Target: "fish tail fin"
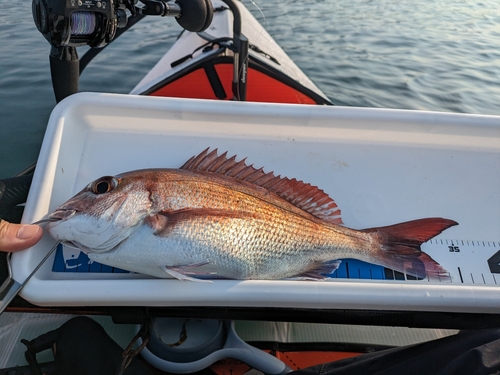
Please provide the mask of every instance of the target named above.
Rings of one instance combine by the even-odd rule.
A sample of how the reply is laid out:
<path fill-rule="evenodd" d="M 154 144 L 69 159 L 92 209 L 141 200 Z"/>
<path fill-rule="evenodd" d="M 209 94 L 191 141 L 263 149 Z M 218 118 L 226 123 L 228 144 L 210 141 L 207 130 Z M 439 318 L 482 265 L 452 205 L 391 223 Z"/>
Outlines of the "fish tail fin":
<path fill-rule="evenodd" d="M 458 225 L 458 223 L 452 220 L 440 218 L 426 218 L 383 227 L 365 229 L 364 232 L 371 233 L 375 238 L 379 245 L 379 251 L 377 251 L 377 261 L 386 267 L 421 279 L 425 278 L 444 281 L 450 279 L 449 272 L 427 254 L 422 251 L 420 247 L 423 243 L 436 236 L 451 226 Z"/>

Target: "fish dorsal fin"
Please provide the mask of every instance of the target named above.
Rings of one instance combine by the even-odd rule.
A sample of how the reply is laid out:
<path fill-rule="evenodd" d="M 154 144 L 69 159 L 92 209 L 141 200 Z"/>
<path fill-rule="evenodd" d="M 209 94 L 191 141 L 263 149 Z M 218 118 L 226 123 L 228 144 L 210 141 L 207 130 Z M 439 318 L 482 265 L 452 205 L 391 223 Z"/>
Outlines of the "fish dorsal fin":
<path fill-rule="evenodd" d="M 198 155 L 189 159 L 180 169 L 193 171 L 214 173 L 230 177 L 256 185 L 276 194 L 302 210 L 318 218 L 334 224 L 343 224 L 340 215 L 340 210 L 335 202 L 322 190 L 317 187 L 297 180 L 279 176 L 275 176 L 273 172 L 265 173 L 262 167 L 258 169 L 251 165 L 247 165 L 244 159 L 236 162 L 236 155 L 228 158 L 226 152 L 218 156 L 216 149 L 208 153 L 209 147 Z"/>

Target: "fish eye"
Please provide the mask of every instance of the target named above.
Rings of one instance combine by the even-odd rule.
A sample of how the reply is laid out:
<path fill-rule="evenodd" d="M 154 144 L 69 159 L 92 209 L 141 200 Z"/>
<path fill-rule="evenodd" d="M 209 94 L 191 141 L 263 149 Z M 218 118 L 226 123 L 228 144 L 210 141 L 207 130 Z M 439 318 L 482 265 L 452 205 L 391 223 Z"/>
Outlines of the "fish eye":
<path fill-rule="evenodd" d="M 98 194 L 103 194 L 111 191 L 118 186 L 118 180 L 114 177 L 110 176 L 106 176 L 94 181 L 91 185 L 91 189 L 93 193 Z"/>

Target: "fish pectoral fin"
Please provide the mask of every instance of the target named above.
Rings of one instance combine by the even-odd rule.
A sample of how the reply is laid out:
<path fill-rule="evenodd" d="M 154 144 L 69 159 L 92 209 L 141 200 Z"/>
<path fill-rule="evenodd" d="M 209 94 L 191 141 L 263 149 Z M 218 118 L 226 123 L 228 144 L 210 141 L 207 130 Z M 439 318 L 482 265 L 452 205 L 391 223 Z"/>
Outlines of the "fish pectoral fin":
<path fill-rule="evenodd" d="M 212 281 L 199 279 L 189 276 L 184 273 L 185 267 L 189 267 L 187 266 L 182 266 L 172 267 L 162 266 L 161 268 L 168 274 L 174 278 L 175 278 L 182 281 L 190 281 L 206 283 L 212 283 Z M 189 265 L 192 266 L 194 265 Z"/>
<path fill-rule="evenodd" d="M 169 223 L 168 217 L 164 215 L 160 214 L 153 214 L 148 216 L 144 219 L 144 223 L 153 229 L 155 235 L 162 232 L 163 231 L 168 227 Z"/>
<path fill-rule="evenodd" d="M 229 219 L 239 218 L 241 219 L 251 217 L 253 213 L 212 208 L 184 208 L 184 209 L 169 211 L 163 211 L 150 215 L 145 218 L 144 223 L 152 228 L 156 236 L 167 237 L 176 226 L 180 226 L 187 222 L 191 223 L 198 220 L 205 220 L 209 219 L 219 221 Z"/>
<path fill-rule="evenodd" d="M 336 260 L 325 263 L 321 263 L 318 267 L 308 271 L 289 279 L 289 280 L 314 281 L 326 280 L 329 277 L 325 275 L 330 275 L 334 273 L 339 267 L 342 261 L 340 260 Z"/>

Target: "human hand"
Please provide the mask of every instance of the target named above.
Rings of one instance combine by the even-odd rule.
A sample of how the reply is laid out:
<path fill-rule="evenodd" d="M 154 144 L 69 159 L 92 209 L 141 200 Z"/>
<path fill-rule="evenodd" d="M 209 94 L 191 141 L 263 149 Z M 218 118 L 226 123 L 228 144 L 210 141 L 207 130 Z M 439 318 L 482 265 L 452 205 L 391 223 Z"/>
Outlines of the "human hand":
<path fill-rule="evenodd" d="M 10 223 L 4 220 L 0 220 L 0 251 L 9 252 L 13 252 L 25 249 L 30 247 L 37 243 L 41 238 L 43 234 L 43 230 L 39 225 L 21 224 L 16 224 Z"/>

